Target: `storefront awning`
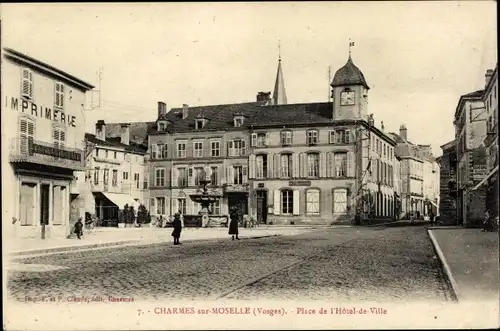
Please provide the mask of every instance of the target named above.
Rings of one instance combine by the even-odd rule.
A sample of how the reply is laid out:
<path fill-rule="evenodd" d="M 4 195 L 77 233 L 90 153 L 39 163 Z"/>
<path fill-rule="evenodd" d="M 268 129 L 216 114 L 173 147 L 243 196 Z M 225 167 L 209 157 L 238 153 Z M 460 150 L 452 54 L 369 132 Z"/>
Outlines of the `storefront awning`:
<path fill-rule="evenodd" d="M 139 208 L 140 203 L 135 201 L 133 197 L 127 194 L 113 193 L 103 192 L 104 195 L 112 202 L 120 208 L 118 209 L 123 209 L 125 205 L 132 206 L 137 210 L 138 206 Z"/>
<path fill-rule="evenodd" d="M 497 165 L 484 179 L 473 188 L 472 187 L 471 191 L 475 191 L 476 190 L 487 182 L 489 178 L 495 174 L 498 170 L 499 166 Z"/>

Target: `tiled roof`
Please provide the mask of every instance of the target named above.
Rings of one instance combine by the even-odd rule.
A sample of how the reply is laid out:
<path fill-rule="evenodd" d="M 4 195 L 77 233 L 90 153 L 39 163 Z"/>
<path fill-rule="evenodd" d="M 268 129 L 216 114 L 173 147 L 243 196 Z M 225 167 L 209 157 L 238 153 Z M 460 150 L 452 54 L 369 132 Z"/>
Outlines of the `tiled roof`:
<path fill-rule="evenodd" d="M 129 130 L 130 134 L 130 141 L 134 142 L 140 145 L 147 145 L 147 140 L 148 134 L 152 128 L 156 127 L 156 122 L 132 122 L 126 124 L 130 124 Z M 106 123 L 106 138 L 116 138 L 121 136 L 121 123 Z"/>
<path fill-rule="evenodd" d="M 111 147 L 122 148 L 126 151 L 133 153 L 137 153 L 144 154 L 147 152 L 147 146 L 137 144 L 131 141 L 129 146 L 121 143 L 119 138 L 114 137 L 110 138 L 107 137 L 105 141 L 98 139 L 94 134 L 86 133 L 85 135 L 85 139 L 90 142 L 94 144 L 106 147 Z"/>
<path fill-rule="evenodd" d="M 195 126 L 195 119 L 198 115 L 202 115 L 209 120 L 203 130 L 209 131 L 218 130 L 224 131 L 234 129 L 240 130 L 254 126 L 260 126 L 310 124 L 327 124 L 331 122 L 333 111 L 333 103 L 312 103 L 298 104 L 276 105 L 268 105 L 264 106 L 264 102 L 252 102 L 248 103 L 189 107 L 188 116 L 186 119 L 182 119 L 182 108 L 174 108 L 169 111 L 164 119 L 169 121 L 167 132 L 188 132 L 194 130 Z M 236 113 L 242 113 L 245 117 L 242 128 L 234 128 L 233 119 Z"/>
<path fill-rule="evenodd" d="M 484 89 L 482 90 L 480 90 L 469 93 L 461 96 L 463 98 L 480 98 L 482 97 L 484 93 Z"/>
<path fill-rule="evenodd" d="M 331 86 L 334 87 L 354 85 L 363 85 L 366 89 L 370 89 L 365 79 L 363 74 L 359 68 L 353 64 L 350 55 L 347 62 L 342 68 L 338 69 L 334 76 Z"/>

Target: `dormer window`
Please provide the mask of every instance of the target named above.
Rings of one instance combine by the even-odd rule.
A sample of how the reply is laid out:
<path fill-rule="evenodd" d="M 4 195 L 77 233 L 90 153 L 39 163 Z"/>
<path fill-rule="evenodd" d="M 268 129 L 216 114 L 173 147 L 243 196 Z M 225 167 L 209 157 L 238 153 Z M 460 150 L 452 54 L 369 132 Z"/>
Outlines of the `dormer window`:
<path fill-rule="evenodd" d="M 244 126 L 243 125 L 245 116 L 241 113 L 236 113 L 233 120 L 234 123 L 234 127 L 236 128 Z"/>
<path fill-rule="evenodd" d="M 203 119 L 198 119 L 196 120 L 195 121 L 195 129 L 202 129 L 204 127 L 205 123 Z"/>
<path fill-rule="evenodd" d="M 167 130 L 168 122 L 169 121 L 158 121 L 157 124 L 157 130 L 160 132 L 165 132 Z"/>

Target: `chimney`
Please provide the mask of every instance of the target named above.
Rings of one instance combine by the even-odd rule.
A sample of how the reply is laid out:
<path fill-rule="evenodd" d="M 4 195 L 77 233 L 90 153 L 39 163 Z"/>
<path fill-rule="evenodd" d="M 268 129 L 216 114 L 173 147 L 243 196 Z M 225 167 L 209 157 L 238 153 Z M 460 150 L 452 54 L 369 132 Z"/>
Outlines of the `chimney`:
<path fill-rule="evenodd" d="M 106 135 L 105 125 L 105 121 L 103 120 L 98 120 L 96 124 L 96 138 L 101 140 L 105 141 Z"/>
<path fill-rule="evenodd" d="M 262 92 L 258 92 L 256 99 L 257 102 L 265 102 L 266 104 L 270 102 L 271 100 L 271 92 L 266 92 L 260 91 Z"/>
<path fill-rule="evenodd" d="M 129 145 L 130 143 L 130 124 L 128 123 L 122 123 L 121 126 L 121 130 L 120 141 L 122 144 Z"/>
<path fill-rule="evenodd" d="M 489 68 L 486 72 L 485 77 L 485 87 L 487 87 L 493 75 L 494 70 L 490 69 Z"/>
<path fill-rule="evenodd" d="M 399 131 L 399 135 L 400 135 L 402 139 L 406 141 L 407 139 L 407 129 L 405 125 L 403 124 L 401 124 Z"/>
<path fill-rule="evenodd" d="M 159 101 L 158 104 L 158 118 L 162 118 L 166 116 L 167 111 L 167 107 L 165 103 L 161 101 Z"/>
<path fill-rule="evenodd" d="M 385 122 L 381 121 L 381 130 L 383 133 L 385 126 L 384 128 L 384 123 Z"/>
<path fill-rule="evenodd" d="M 182 117 L 182 119 L 186 119 L 188 116 L 189 110 L 189 106 L 187 104 L 183 104 Z"/>

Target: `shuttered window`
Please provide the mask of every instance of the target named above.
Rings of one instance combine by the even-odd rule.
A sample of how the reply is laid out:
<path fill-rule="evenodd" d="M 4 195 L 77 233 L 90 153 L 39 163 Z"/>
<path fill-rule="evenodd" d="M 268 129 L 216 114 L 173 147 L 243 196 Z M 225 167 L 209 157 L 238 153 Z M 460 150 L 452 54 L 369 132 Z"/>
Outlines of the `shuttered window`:
<path fill-rule="evenodd" d="M 20 127 L 19 126 L 20 138 L 20 150 L 21 154 L 27 154 L 29 151 L 29 145 L 30 141 L 33 142 L 35 134 L 35 126 L 34 122 L 30 120 L 25 118 L 21 118 L 19 123 Z"/>
<path fill-rule="evenodd" d="M 26 68 L 23 68 L 22 71 L 21 96 L 32 99 L 33 97 L 33 75 L 32 71 Z"/>
<path fill-rule="evenodd" d="M 163 168 L 156 168 L 155 171 L 155 186 L 160 187 L 166 186 L 165 185 L 165 169 Z"/>
<path fill-rule="evenodd" d="M 334 205 L 334 213 L 337 214 L 346 214 L 347 212 L 347 189 L 335 189 L 333 193 Z"/>
<path fill-rule="evenodd" d="M 307 215 L 320 215 L 320 191 L 316 189 L 311 189 L 306 191 L 306 211 Z"/>
<path fill-rule="evenodd" d="M 57 148 L 62 148 L 65 146 L 66 142 L 66 133 L 63 129 L 59 128 L 54 128 L 53 131 L 53 135 L 54 147 Z"/>
<path fill-rule="evenodd" d="M 56 82 L 55 85 L 55 107 L 62 108 L 64 108 L 64 84 L 60 83 L 61 82 Z"/>
<path fill-rule="evenodd" d="M 281 213 L 284 214 L 292 214 L 293 212 L 294 201 L 293 200 L 293 190 L 282 190 L 281 193 Z"/>

